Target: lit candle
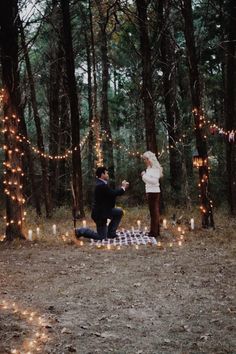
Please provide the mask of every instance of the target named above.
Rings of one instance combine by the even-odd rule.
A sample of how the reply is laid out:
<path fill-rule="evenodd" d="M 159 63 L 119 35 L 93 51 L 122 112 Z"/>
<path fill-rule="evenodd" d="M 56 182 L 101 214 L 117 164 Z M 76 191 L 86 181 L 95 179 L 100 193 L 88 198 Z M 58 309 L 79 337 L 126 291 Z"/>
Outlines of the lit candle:
<path fill-rule="evenodd" d="M 31 229 L 29 230 L 28 231 L 28 240 L 31 241 L 32 241 L 32 235 L 33 233 Z"/>
<path fill-rule="evenodd" d="M 165 219 L 163 219 L 163 228 L 166 229 L 167 229 L 167 220 Z"/>
<path fill-rule="evenodd" d="M 139 230 L 141 226 L 141 221 L 139 220 L 137 220 L 137 225 Z"/>
<path fill-rule="evenodd" d="M 181 232 L 181 227 L 179 227 L 177 228 L 178 232 Z"/>
<path fill-rule="evenodd" d="M 82 223 L 84 228 L 86 228 L 87 224 L 86 225 L 86 220 L 82 220 L 84 221 Z"/>
<path fill-rule="evenodd" d="M 37 226 L 36 231 L 37 236 L 41 235 L 40 234 L 40 228 L 38 227 Z"/>
<path fill-rule="evenodd" d="M 192 217 L 190 221 L 190 226 L 191 230 L 194 230 L 194 220 Z"/>
<path fill-rule="evenodd" d="M 134 227 L 132 225 L 132 232 L 134 232 Z"/>
<path fill-rule="evenodd" d="M 145 232 L 147 232 L 147 226 L 145 226 L 144 229 Z"/>
<path fill-rule="evenodd" d="M 54 235 L 56 235 L 56 226 L 57 225 L 53 224 L 52 229 Z"/>
<path fill-rule="evenodd" d="M 161 242 L 159 240 L 157 243 L 158 248 L 159 247 L 161 247 Z"/>

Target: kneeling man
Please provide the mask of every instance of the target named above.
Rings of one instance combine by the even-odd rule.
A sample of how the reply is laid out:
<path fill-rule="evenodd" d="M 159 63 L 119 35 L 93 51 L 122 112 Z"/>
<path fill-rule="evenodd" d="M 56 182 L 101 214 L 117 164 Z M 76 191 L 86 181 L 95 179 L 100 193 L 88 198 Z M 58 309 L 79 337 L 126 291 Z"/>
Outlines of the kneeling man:
<path fill-rule="evenodd" d="M 92 212 L 91 216 L 96 224 L 97 232 L 87 228 L 82 228 L 76 229 L 75 233 L 77 238 L 82 236 L 88 238 L 99 240 L 116 237 L 116 231 L 119 225 L 123 215 L 123 212 L 121 208 L 115 208 L 116 197 L 122 195 L 128 187 L 129 183 L 124 180 L 122 183 L 120 188 L 114 189 L 110 188 L 108 184 L 109 176 L 107 167 L 98 167 L 96 171 L 96 182 L 94 194 L 94 200 L 92 208 Z M 107 227 L 107 219 L 111 220 Z"/>

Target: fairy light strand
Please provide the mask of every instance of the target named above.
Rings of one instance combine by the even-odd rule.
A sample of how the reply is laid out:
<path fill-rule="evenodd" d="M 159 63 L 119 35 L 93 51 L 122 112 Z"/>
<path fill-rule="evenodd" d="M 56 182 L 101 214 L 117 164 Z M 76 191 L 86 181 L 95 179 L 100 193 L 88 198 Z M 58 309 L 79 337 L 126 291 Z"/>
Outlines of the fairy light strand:
<path fill-rule="evenodd" d="M 50 339 L 46 331 L 47 324 L 44 318 L 39 314 L 37 312 L 30 309 L 24 309 L 14 302 L 3 300 L 1 300 L 0 305 L 0 309 L 12 312 L 15 316 L 19 316 L 20 319 L 26 321 L 30 327 L 32 331 L 31 336 L 23 341 L 19 349 L 16 345 L 11 349 L 10 353 L 15 354 L 23 354 L 21 353 L 30 354 L 42 352 L 42 346 Z"/>
<path fill-rule="evenodd" d="M 17 204 L 17 211 L 18 212 L 14 213 L 15 219 L 10 219 L 12 218 L 10 213 L 4 218 L 6 222 L 6 228 L 12 225 L 17 226 L 16 231 L 22 230 L 22 228 L 24 219 L 23 214 L 23 204 L 25 203 L 25 199 L 22 194 L 23 185 L 21 181 L 24 174 L 21 167 L 21 161 L 23 153 L 20 149 L 19 141 L 16 138 L 19 124 L 20 120 L 14 113 L 8 116 L 6 115 L 2 118 L 3 126 L 2 132 L 5 137 L 5 142 L 3 146 L 3 149 L 5 153 L 5 161 L 3 162 L 4 170 L 4 181 L 3 179 L 4 191 L 8 202 L 12 202 Z M 0 101 L 1 105 L 1 111 L 3 111 L 3 104 L 5 99 L 7 100 L 4 89 L 1 89 Z"/>

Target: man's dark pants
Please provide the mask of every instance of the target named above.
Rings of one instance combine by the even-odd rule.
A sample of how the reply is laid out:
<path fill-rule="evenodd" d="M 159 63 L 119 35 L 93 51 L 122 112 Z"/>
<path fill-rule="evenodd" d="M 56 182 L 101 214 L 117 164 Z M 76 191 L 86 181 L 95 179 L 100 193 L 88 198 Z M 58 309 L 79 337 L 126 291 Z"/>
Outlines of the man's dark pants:
<path fill-rule="evenodd" d="M 123 214 L 123 210 L 120 208 L 113 208 L 111 212 L 111 214 L 109 218 L 111 220 L 108 226 L 107 225 L 107 218 L 99 219 L 94 218 L 94 222 L 96 223 L 97 232 L 94 231 L 88 228 L 82 228 L 76 229 L 76 236 L 79 237 L 83 236 L 83 237 L 97 240 L 101 240 L 109 238 L 115 238 L 116 236 L 116 232 L 122 218 Z"/>

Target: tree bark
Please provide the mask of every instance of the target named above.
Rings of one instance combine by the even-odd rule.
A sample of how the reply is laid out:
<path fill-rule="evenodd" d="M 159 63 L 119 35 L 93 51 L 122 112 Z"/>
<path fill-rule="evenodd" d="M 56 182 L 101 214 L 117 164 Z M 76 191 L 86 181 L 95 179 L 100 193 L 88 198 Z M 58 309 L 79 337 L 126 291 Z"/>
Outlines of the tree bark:
<path fill-rule="evenodd" d="M 176 206 L 182 203 L 181 197 L 182 195 L 183 177 L 182 167 L 183 159 L 183 150 L 181 145 L 179 142 L 181 135 L 181 123 L 179 110 L 176 95 L 177 88 L 176 87 L 176 61 L 174 44 L 171 38 L 172 38 L 171 29 L 169 25 L 170 23 L 170 4 L 168 0 L 160 0 L 158 6 L 159 31 L 161 38 L 161 42 L 160 46 L 161 52 L 161 66 L 163 73 L 163 91 L 166 114 L 168 137 L 170 169 L 170 181 L 172 193 L 172 198 Z"/>
<path fill-rule="evenodd" d="M 190 87 L 192 102 L 195 126 L 196 146 L 198 155 L 202 162 L 202 166 L 199 167 L 199 181 L 201 204 L 200 208 L 202 219 L 202 227 L 206 228 L 209 227 L 214 227 L 212 204 L 209 191 L 209 176 L 208 159 L 207 146 L 204 128 L 205 119 L 201 101 L 202 97 L 198 66 L 198 62 L 195 44 L 192 9 L 192 0 L 182 0 L 181 7 L 184 20 L 184 31 L 186 43 L 188 63 L 190 83 Z"/>
<path fill-rule="evenodd" d="M 59 128 L 60 122 L 59 115 L 60 111 L 59 102 L 59 98 L 61 79 L 61 68 L 62 60 L 59 58 L 64 54 L 60 47 L 60 43 L 58 38 L 59 28 L 58 29 L 59 15 L 57 5 L 57 1 L 53 1 L 53 6 L 52 10 L 51 19 L 53 26 L 52 31 L 51 38 L 49 44 L 50 69 L 49 92 L 49 154 L 53 156 L 58 155 L 59 151 Z M 50 185 L 50 193 L 52 200 L 52 208 L 58 203 L 57 196 L 58 184 L 59 162 L 56 158 L 52 158 L 49 163 Z M 55 28 L 57 32 L 53 31 L 53 30 Z"/>
<path fill-rule="evenodd" d="M 152 59 L 150 43 L 148 31 L 147 18 L 147 12 L 148 2 L 145 0 L 136 0 L 136 4 L 138 12 L 138 20 L 140 39 L 140 48 L 142 64 L 142 96 L 144 107 L 144 114 L 145 128 L 147 149 L 157 154 L 158 154 L 157 147 L 155 127 L 155 119 L 153 99 Z"/>
<path fill-rule="evenodd" d="M 96 0 L 96 4 L 99 12 L 100 42 L 101 59 L 102 69 L 102 78 L 101 101 L 101 114 L 100 119 L 101 125 L 101 129 L 105 131 L 108 139 L 103 142 L 104 161 L 107 166 L 109 166 L 109 174 L 110 178 L 114 181 L 115 177 L 115 173 L 113 151 L 113 147 L 111 129 L 109 115 L 108 98 L 109 78 L 110 80 L 109 73 L 108 44 L 107 26 L 109 21 L 109 9 L 106 4 L 106 14 L 104 14 L 103 4 L 104 6 L 103 0 Z"/>
<path fill-rule="evenodd" d="M 70 112 L 72 135 L 72 181 L 74 190 L 75 202 L 76 207 L 79 211 L 80 217 L 84 216 L 83 196 L 82 183 L 81 157 L 80 150 L 80 121 L 78 105 L 77 87 L 76 83 L 75 72 L 74 58 L 72 40 L 71 26 L 70 19 L 70 11 L 69 4 L 68 0 L 60 0 L 61 7 L 62 11 L 63 33 L 63 42 L 66 62 L 67 82 L 68 95 L 70 104 Z"/>
<path fill-rule="evenodd" d="M 5 154 L 5 164 L 4 180 L 6 199 L 6 239 L 10 241 L 16 238 L 24 238 L 23 227 L 23 209 L 24 199 L 22 195 L 22 186 L 21 182 L 22 174 L 21 147 L 19 143 L 19 124 L 20 118 L 19 114 L 20 98 L 19 82 L 18 61 L 18 30 L 17 26 L 18 8 L 17 0 L 0 1 L 0 45 L 1 53 L 2 75 L 2 82 L 4 90 L 3 102 L 4 120 Z"/>
<path fill-rule="evenodd" d="M 46 217 L 51 217 L 51 202 L 49 185 L 48 172 L 48 163 L 43 155 L 45 151 L 44 144 L 43 136 L 41 127 L 41 123 L 38 110 L 35 87 L 31 65 L 25 38 L 23 27 L 20 20 L 20 27 L 21 39 L 22 47 L 24 55 L 28 77 L 30 89 L 30 94 L 33 113 L 34 120 L 36 128 L 37 136 L 37 145 L 40 152 L 40 159 L 42 174 L 42 187 L 45 205 Z"/>
<path fill-rule="evenodd" d="M 232 215 L 236 215 L 236 82 L 236 22 L 236 4 L 234 0 L 228 0 L 227 5 L 228 9 L 227 10 L 229 21 L 227 28 L 227 36 L 228 40 L 226 41 L 225 50 L 226 59 L 225 88 L 225 123 L 226 129 L 229 133 L 232 132 L 234 133 L 234 139 L 230 139 L 229 135 L 227 136 L 226 149 L 226 156 L 228 179 L 228 198 L 230 209 Z"/>

